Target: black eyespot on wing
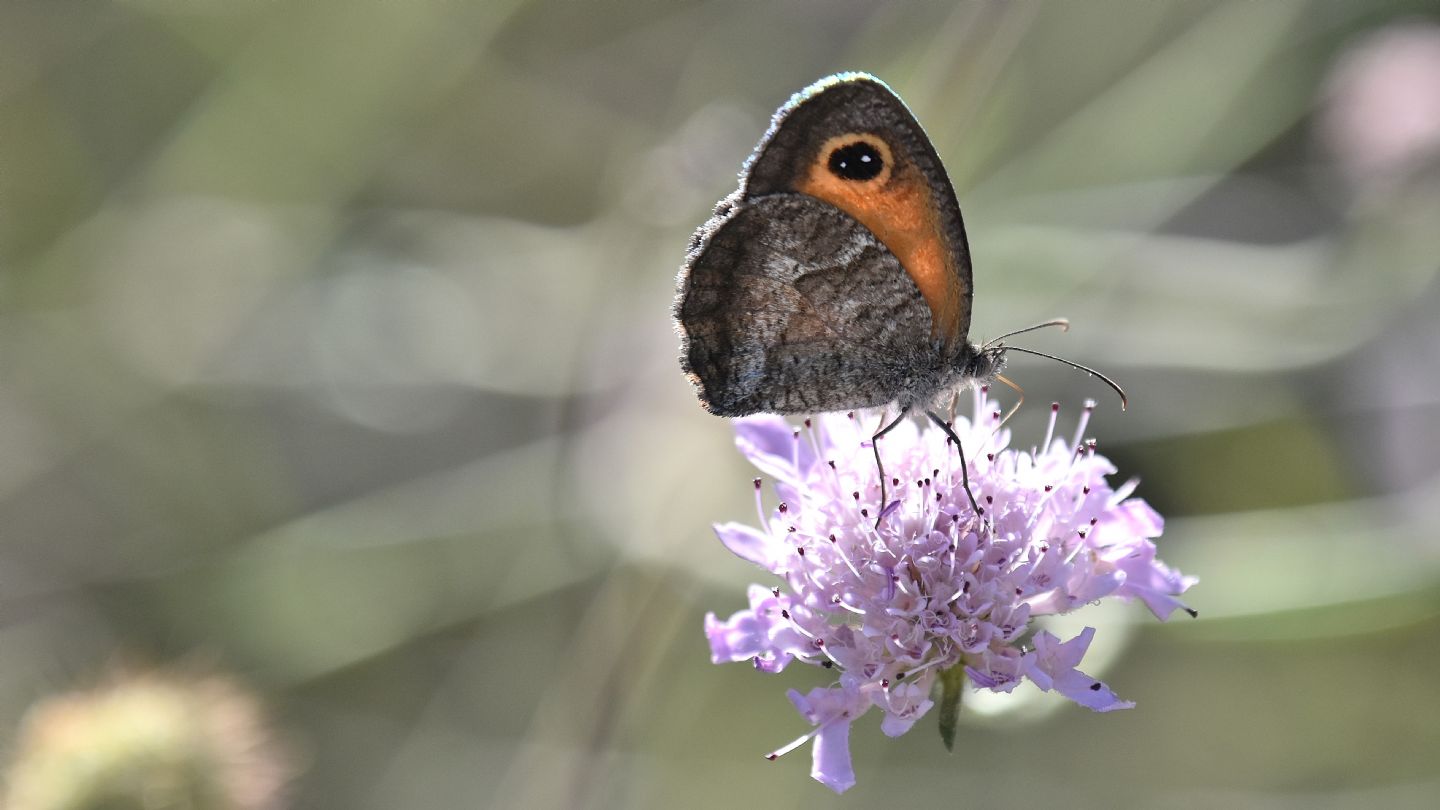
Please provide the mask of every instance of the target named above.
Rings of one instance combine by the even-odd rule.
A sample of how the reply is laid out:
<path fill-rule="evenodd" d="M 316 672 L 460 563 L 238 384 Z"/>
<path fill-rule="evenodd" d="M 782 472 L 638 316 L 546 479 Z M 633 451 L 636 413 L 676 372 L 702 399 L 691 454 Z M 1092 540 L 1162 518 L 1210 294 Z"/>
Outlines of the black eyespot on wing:
<path fill-rule="evenodd" d="M 863 141 L 857 141 L 832 150 L 828 160 L 828 168 L 835 175 L 846 180 L 865 181 L 876 177 L 883 170 L 883 159 L 879 151 L 872 145 Z"/>

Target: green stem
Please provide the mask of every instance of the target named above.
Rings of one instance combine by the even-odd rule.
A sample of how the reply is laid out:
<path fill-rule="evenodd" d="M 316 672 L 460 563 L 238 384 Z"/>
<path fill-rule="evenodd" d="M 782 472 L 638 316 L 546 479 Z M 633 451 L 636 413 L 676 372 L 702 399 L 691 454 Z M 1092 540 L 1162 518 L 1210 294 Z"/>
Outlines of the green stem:
<path fill-rule="evenodd" d="M 939 727 L 941 738 L 947 750 L 953 752 L 960 709 L 962 692 L 965 685 L 965 673 L 963 664 L 958 662 L 954 666 L 942 671 L 940 678 L 942 686 L 942 693 L 939 711 Z"/>

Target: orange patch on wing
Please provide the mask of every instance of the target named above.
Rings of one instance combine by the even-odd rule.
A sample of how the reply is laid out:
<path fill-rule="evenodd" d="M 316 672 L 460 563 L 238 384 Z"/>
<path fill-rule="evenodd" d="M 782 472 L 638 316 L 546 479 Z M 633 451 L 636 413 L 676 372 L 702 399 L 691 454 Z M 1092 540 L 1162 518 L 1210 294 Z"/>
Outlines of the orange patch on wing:
<path fill-rule="evenodd" d="M 938 216 L 928 184 L 918 169 L 908 163 L 896 164 L 888 143 L 873 134 L 853 133 L 834 137 L 826 141 L 806 176 L 798 183 L 797 190 L 836 206 L 864 225 L 894 254 L 920 290 L 932 314 L 932 334 L 952 345 L 959 341 L 959 310 L 964 291 L 954 268 L 952 255 L 941 234 Z M 878 150 L 884 161 L 884 169 L 874 178 L 864 181 L 846 180 L 829 171 L 828 160 L 833 149 L 863 140 Z"/>

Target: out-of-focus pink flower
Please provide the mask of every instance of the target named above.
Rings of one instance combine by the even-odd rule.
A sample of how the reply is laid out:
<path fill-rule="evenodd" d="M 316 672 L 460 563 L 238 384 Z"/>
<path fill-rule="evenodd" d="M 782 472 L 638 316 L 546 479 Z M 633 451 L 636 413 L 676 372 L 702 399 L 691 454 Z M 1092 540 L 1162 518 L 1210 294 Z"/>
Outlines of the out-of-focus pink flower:
<path fill-rule="evenodd" d="M 1321 123 L 1323 136 L 1351 180 L 1385 182 L 1415 166 L 1418 162 L 1440 154 L 1440 26 L 1420 22 L 1383 28 L 1359 41 L 1336 62 L 1329 78 Z"/>

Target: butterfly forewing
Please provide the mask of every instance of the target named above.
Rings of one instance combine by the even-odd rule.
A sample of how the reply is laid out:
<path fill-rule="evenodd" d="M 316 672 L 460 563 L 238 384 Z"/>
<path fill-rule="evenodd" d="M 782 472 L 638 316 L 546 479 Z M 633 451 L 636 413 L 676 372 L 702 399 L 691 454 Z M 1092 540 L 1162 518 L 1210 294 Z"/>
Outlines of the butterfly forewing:
<path fill-rule="evenodd" d="M 932 333 L 953 348 L 967 340 L 973 293 L 968 243 L 954 190 L 933 145 L 902 100 L 880 80 L 864 74 L 841 74 L 821 81 L 797 94 L 778 111 L 747 166 L 742 181 L 743 198 L 749 200 L 772 194 L 798 191 L 830 203 L 850 214 L 890 249 L 921 290 L 934 316 Z M 851 156 L 864 159 L 864 163 L 845 160 Z"/>

